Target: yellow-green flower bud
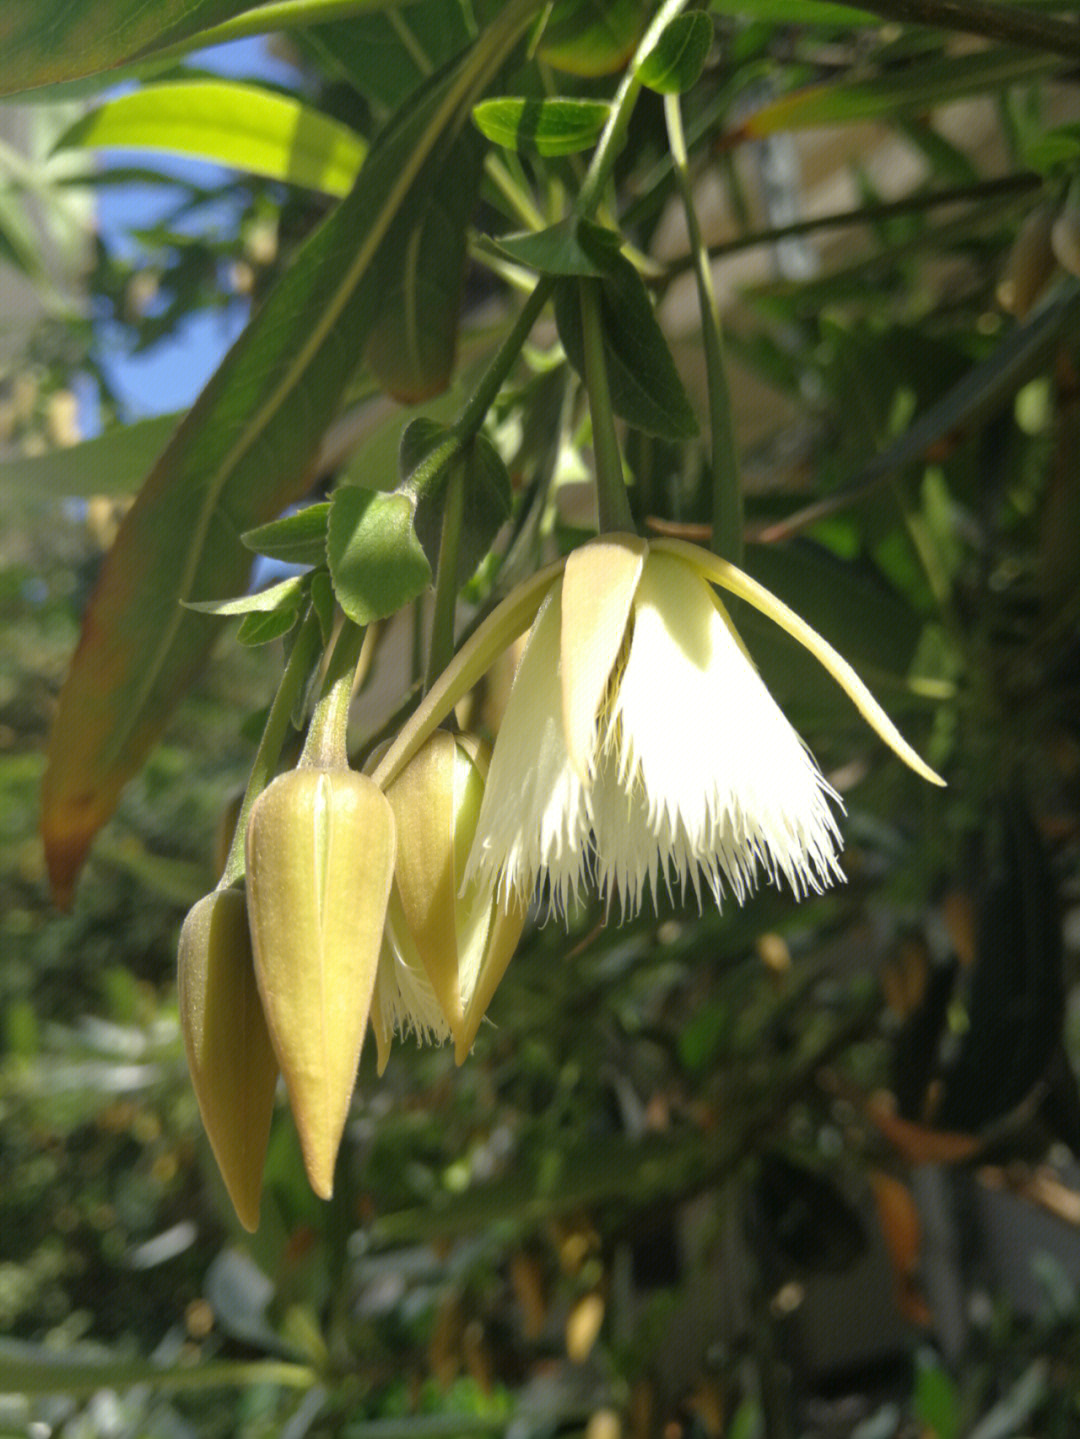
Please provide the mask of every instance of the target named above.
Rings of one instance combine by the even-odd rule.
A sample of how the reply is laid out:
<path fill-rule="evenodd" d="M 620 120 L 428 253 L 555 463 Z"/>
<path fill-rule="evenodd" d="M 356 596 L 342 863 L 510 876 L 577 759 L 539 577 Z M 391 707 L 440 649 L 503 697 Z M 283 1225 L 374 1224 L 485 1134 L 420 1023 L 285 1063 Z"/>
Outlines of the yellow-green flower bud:
<path fill-rule="evenodd" d="M 393 1032 L 414 1029 L 420 1038 L 453 1039 L 458 1064 L 468 1055 L 488 1005 L 518 943 L 526 914 L 524 903 L 505 904 L 475 884 L 462 882 L 483 796 L 490 752 L 476 737 L 436 731 L 386 793 L 394 812 L 398 837 L 397 862 L 372 1015 L 382 1072 Z"/>
<path fill-rule="evenodd" d="M 394 865 L 395 829 L 393 812 L 383 794 L 370 778 L 346 769 L 300 768 L 275 779 L 253 805 L 246 838 L 247 894 L 257 980 L 273 1045 L 286 1081 L 309 1180 L 321 1198 L 331 1196 L 336 1159 L 349 1108 L 370 1007 Z"/>
<path fill-rule="evenodd" d="M 195 1092 L 206 1131 L 232 1203 L 243 1226 L 253 1232 L 258 1224 L 264 1163 L 270 1129 L 278 1070 L 256 983 L 244 893 L 241 886 L 213 892 L 199 901 L 188 914 L 181 931 L 178 959 L 178 998 L 182 1033 Z"/>
<path fill-rule="evenodd" d="M 1004 271 L 997 287 L 997 298 L 1003 308 L 1020 320 L 1024 319 L 1041 295 L 1054 270 L 1055 258 L 1052 242 L 1052 233 L 1057 207 L 1050 203 L 1040 203 L 1028 214 L 1020 228 L 1009 254 Z"/>

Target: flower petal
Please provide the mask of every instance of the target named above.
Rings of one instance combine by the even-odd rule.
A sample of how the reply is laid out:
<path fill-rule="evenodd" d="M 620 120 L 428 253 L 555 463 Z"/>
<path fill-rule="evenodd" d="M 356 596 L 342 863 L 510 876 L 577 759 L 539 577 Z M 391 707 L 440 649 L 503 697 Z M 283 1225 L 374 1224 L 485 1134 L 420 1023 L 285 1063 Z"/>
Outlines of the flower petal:
<path fill-rule="evenodd" d="M 608 895 L 616 885 L 630 910 L 638 905 L 647 878 L 655 896 L 659 875 L 698 887 L 700 871 L 718 899 L 723 879 L 740 901 L 753 884 L 760 864 L 774 881 L 782 875 L 797 895 L 830 884 L 840 873 L 835 859 L 840 839 L 827 799 L 836 797 L 748 659 L 725 611 L 699 572 L 679 558 L 651 550 L 634 601 L 633 636 L 602 746 L 605 761 L 594 794 L 598 882 Z"/>
<path fill-rule="evenodd" d="M 562 715 L 568 755 L 580 779 L 590 779 L 596 745 L 597 716 L 623 642 L 635 592 L 648 553 L 647 543 L 632 535 L 610 535 L 588 543 L 572 553 L 566 561 L 562 590 L 562 619 L 560 651 L 562 686 Z"/>
<path fill-rule="evenodd" d="M 391 892 L 373 999 L 373 1027 L 379 1051 L 379 1074 L 383 1072 L 389 1054 L 390 1042 L 395 1032 L 405 1035 L 412 1029 L 420 1043 L 430 1040 L 441 1044 L 451 1037 L 451 1030 L 442 1006 L 413 943 L 396 888 Z"/>
<path fill-rule="evenodd" d="M 546 879 L 552 905 L 560 910 L 577 897 L 586 874 L 586 852 L 590 826 L 586 789 L 570 762 L 562 725 L 559 677 L 561 584 L 550 594 L 536 619 L 516 675 L 492 756 L 476 832 L 463 877 L 466 886 L 475 880 L 490 892 L 494 889 L 503 905 L 528 904 L 541 877 Z"/>
<path fill-rule="evenodd" d="M 455 1063 L 460 1066 L 469 1054 L 489 1004 L 508 967 L 518 944 L 527 914 L 527 905 L 515 899 L 507 909 L 493 899 L 491 906 L 490 924 L 486 930 L 482 964 L 476 976 L 475 988 L 466 1002 L 463 1028 L 460 1037 L 455 1036 Z"/>
<path fill-rule="evenodd" d="M 845 691 L 863 717 L 879 736 L 911 769 L 932 784 L 944 787 L 945 781 L 927 765 L 903 737 L 847 661 L 798 615 L 764 587 L 733 565 L 701 548 L 677 539 L 663 539 L 652 542 L 652 549 L 681 557 L 716 584 L 741 597 L 771 619 L 811 652 Z"/>

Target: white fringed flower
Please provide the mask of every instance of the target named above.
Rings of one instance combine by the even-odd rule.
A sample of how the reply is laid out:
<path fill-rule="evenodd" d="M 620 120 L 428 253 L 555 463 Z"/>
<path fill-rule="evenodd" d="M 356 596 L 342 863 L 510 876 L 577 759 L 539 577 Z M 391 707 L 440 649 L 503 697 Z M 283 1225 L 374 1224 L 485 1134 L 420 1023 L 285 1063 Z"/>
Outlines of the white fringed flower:
<path fill-rule="evenodd" d="M 909 748 L 843 659 L 786 607 L 735 568 L 690 544 L 606 536 L 575 551 L 543 602 L 527 643 L 498 735 L 464 878 L 494 890 L 502 903 L 526 903 L 539 890 L 559 913 L 590 883 L 627 913 L 637 912 L 646 891 L 690 885 L 700 900 L 702 878 L 718 903 L 725 887 L 741 902 L 754 887 L 760 872 L 802 896 L 843 878 L 836 858 L 842 843 L 829 802 L 839 800 L 760 678 L 710 581 L 733 590 L 767 613 L 816 654 L 886 741 L 924 777 L 942 783 Z"/>

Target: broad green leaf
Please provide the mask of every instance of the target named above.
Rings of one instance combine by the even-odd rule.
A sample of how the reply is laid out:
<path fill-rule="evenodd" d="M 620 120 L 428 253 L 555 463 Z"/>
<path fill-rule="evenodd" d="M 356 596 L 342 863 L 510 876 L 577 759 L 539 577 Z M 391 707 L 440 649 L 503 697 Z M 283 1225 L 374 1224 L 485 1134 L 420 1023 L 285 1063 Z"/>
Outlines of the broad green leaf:
<path fill-rule="evenodd" d="M 285 606 L 265 613 L 248 613 L 243 619 L 237 631 L 237 639 L 240 644 L 249 647 L 256 647 L 273 641 L 288 633 L 295 626 L 298 616 L 298 608 Z"/>
<path fill-rule="evenodd" d="M 449 383 L 454 366 L 464 282 L 468 225 L 477 201 L 481 174 L 482 146 L 470 130 L 465 130 L 448 153 L 444 164 L 424 191 L 415 193 L 394 224 L 380 253 L 378 285 L 383 300 L 365 349 L 365 360 L 384 390 L 402 403 L 414 403 L 442 392 Z"/>
<path fill-rule="evenodd" d="M 699 78 L 713 40 L 713 25 L 705 14 L 698 10 L 677 17 L 667 25 L 653 48 L 638 67 L 638 76 L 645 86 L 660 93 L 682 93 L 692 88 Z"/>
<path fill-rule="evenodd" d="M 595 144 L 610 115 L 610 105 L 601 101 L 555 98 L 537 100 L 517 97 L 502 97 L 483 101 L 473 109 L 473 120 L 480 132 L 492 142 L 510 150 L 532 150 L 544 156 L 562 156 L 589 149 Z"/>
<path fill-rule="evenodd" d="M 241 541 L 249 550 L 284 563 L 317 565 L 325 562 L 326 534 L 330 507 L 328 501 L 305 506 L 296 513 L 250 530 L 241 535 Z"/>
<path fill-rule="evenodd" d="M 738 130 L 738 138 L 754 139 L 782 131 L 881 118 L 914 112 L 981 93 L 998 93 L 1003 87 L 1049 74 L 1061 67 L 1060 58 L 1021 50 L 994 48 L 957 56 L 943 56 L 896 72 L 891 71 L 863 79 L 848 78 L 808 87 L 774 101 L 751 115 Z"/>
<path fill-rule="evenodd" d="M 472 441 L 465 456 L 464 495 L 464 510 L 461 541 L 458 558 L 458 584 L 463 586 L 475 572 L 501 525 L 511 516 L 513 498 L 510 477 L 502 458 L 486 436 L 479 434 Z M 429 481 L 417 504 L 416 531 L 431 564 L 437 563 L 441 534 L 445 492 L 444 485 L 451 471 L 451 461 L 459 454 L 456 447 L 439 471 L 437 483 Z"/>
<path fill-rule="evenodd" d="M 476 38 L 475 20 L 471 0 L 426 0 L 425 4 L 395 5 L 391 12 L 358 15 L 309 30 L 307 38 L 312 47 L 346 75 L 353 86 L 381 115 L 396 110 L 413 91 Z"/>
<path fill-rule="evenodd" d="M 255 85 L 229 81 L 184 81 L 148 85 L 96 108 L 71 127 L 58 141 L 58 148 L 78 146 L 97 149 L 151 149 L 193 155 L 226 166 L 342 197 L 354 184 L 366 151 L 365 142 L 351 129 L 298 100 Z"/>
<path fill-rule="evenodd" d="M 632 264 L 619 254 L 607 259 L 605 276 L 601 281 L 601 315 L 606 363 L 612 406 L 616 413 L 636 428 L 662 439 L 681 440 L 697 434 L 697 421 L 643 283 Z M 555 294 L 555 313 L 559 334 L 569 359 L 580 376 L 584 371 L 584 351 L 578 279 L 559 280 Z"/>
<path fill-rule="evenodd" d="M 579 76 L 600 76 L 618 71 L 627 63 L 644 31 L 651 6 L 647 0 L 555 0 L 544 24 L 537 51 L 540 58 L 557 69 Z"/>
<path fill-rule="evenodd" d="M 301 602 L 304 586 L 303 577 L 294 576 L 252 594 L 230 599 L 195 602 L 180 601 L 186 608 L 202 613 L 223 616 L 247 615 L 253 613 L 268 613 L 284 609 L 295 611 Z"/>
<path fill-rule="evenodd" d="M 569 218 L 543 230 L 512 235 L 490 242 L 495 249 L 516 264 L 526 266 L 544 274 L 559 276 L 601 277 L 606 271 L 608 256 L 618 253 L 622 239 L 615 231 L 607 231 L 587 222 Z M 587 243 L 582 243 L 581 234 L 584 233 Z"/>
<path fill-rule="evenodd" d="M 376 283 L 378 252 L 414 186 L 429 185 L 452 138 L 532 16 L 536 0 L 510 0 L 462 62 L 425 92 L 373 147 L 352 192 L 302 249 L 197 401 L 126 516 L 84 619 L 83 635 L 60 698 L 43 789 L 43 834 L 55 894 L 66 902 L 92 837 L 112 812 L 123 785 L 143 761 L 178 700 L 202 667 L 219 622 L 182 608 L 179 601 L 242 591 L 251 561 L 236 536 L 270 519 L 305 493 L 316 444 L 336 411 L 382 300 Z"/>
<path fill-rule="evenodd" d="M 256 6 L 254 0 L 157 0 L 150 6 L 143 0 L 109 0 L 107 7 L 102 3 L 71 4 L 69 0 L 5 0 L 0 10 L 0 93 L 9 93 L 109 69 L 186 38 Z"/>
<path fill-rule="evenodd" d="M 173 58 L 187 51 L 239 38 L 316 24 L 382 5 L 385 0 L 278 0 L 272 4 L 253 0 L 153 0 L 103 0 L 98 5 L 89 0 L 5 0 L 0 9 L 0 95 L 91 76 L 157 56 Z M 76 98 L 73 86 L 66 97 Z"/>
<path fill-rule="evenodd" d="M 1027 143 L 1024 154 L 1025 160 L 1032 168 L 1044 173 L 1051 173 L 1060 169 L 1074 169 L 1080 162 L 1080 125 L 1074 123 L 1054 127 Z"/>
<path fill-rule="evenodd" d="M 8 493 L 18 492 L 45 498 L 127 495 L 138 489 L 152 463 L 160 454 L 183 417 L 176 413 L 111 428 L 100 436 L 73 446 L 30 457 L 19 457 L 0 464 L 0 486 Z"/>
<path fill-rule="evenodd" d="M 462 449 L 462 442 L 451 427 L 426 416 L 421 416 L 409 423 L 401 433 L 398 458 L 398 470 L 403 487 L 421 501 L 437 493 L 445 482 L 445 470 Z"/>
<path fill-rule="evenodd" d="M 423 592 L 431 582 L 432 571 L 414 530 L 415 500 L 402 490 L 389 494 L 345 485 L 337 491 L 331 504 L 327 544 L 327 551 L 335 594 L 344 613 L 357 624 L 365 625 L 390 615 Z"/>

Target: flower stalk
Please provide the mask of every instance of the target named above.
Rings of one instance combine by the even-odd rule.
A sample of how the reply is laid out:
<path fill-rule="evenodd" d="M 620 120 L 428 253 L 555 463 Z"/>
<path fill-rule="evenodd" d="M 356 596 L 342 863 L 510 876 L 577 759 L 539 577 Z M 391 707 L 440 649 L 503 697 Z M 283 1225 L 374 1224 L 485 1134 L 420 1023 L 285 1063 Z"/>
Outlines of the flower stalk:
<path fill-rule="evenodd" d="M 600 534 L 616 531 L 630 531 L 634 528 L 627 496 L 607 377 L 600 306 L 600 281 L 584 277 L 578 284 L 582 317 L 585 381 L 592 425 L 599 526 Z"/>
<path fill-rule="evenodd" d="M 223 872 L 217 888 L 224 889 L 238 882 L 244 876 L 244 839 L 252 805 L 275 774 L 297 702 L 318 650 L 321 636 L 317 614 L 312 605 L 301 624 L 268 714 L 248 779 Z"/>
<path fill-rule="evenodd" d="M 666 94 L 663 101 L 671 158 L 684 209 L 699 300 L 710 419 L 710 460 L 712 483 L 712 550 L 734 564 L 741 563 L 743 548 L 744 508 L 731 409 L 731 402 L 724 361 L 720 315 L 714 289 L 708 253 L 703 240 L 694 200 L 678 94 Z"/>

